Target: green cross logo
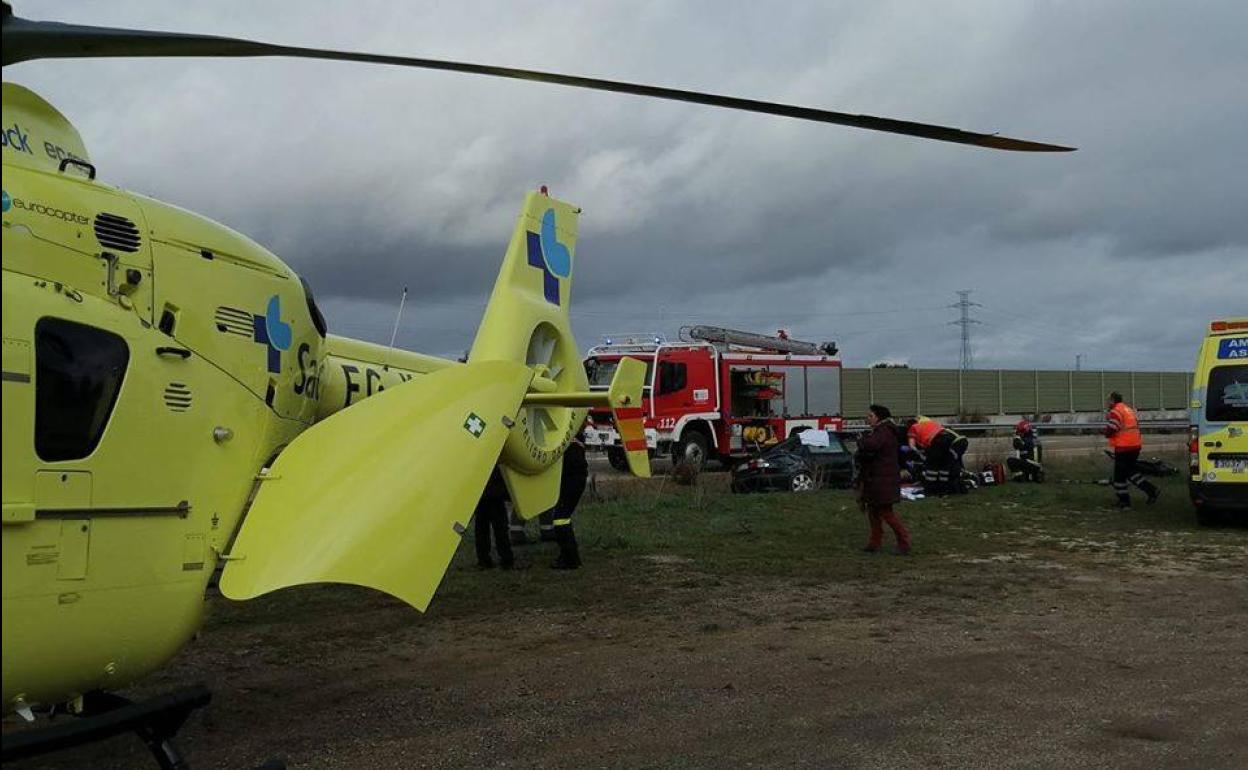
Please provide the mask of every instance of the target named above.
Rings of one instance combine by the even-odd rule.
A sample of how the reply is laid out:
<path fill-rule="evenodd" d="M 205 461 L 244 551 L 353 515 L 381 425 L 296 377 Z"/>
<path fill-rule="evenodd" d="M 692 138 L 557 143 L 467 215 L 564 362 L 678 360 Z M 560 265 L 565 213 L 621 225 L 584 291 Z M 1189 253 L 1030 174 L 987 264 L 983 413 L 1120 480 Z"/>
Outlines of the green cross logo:
<path fill-rule="evenodd" d="M 474 412 L 469 414 L 462 427 L 475 438 L 479 438 L 484 433 L 486 426 L 485 421 Z"/>

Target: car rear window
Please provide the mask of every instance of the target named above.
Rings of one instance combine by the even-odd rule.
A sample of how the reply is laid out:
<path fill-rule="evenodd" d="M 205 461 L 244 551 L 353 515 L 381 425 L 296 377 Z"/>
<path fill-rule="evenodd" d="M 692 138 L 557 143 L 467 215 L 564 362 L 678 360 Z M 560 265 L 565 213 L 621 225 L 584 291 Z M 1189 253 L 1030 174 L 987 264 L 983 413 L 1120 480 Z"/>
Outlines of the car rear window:
<path fill-rule="evenodd" d="M 1215 422 L 1248 421 L 1248 365 L 1240 364 L 1214 367 L 1209 374 L 1206 401 L 1206 419 Z"/>

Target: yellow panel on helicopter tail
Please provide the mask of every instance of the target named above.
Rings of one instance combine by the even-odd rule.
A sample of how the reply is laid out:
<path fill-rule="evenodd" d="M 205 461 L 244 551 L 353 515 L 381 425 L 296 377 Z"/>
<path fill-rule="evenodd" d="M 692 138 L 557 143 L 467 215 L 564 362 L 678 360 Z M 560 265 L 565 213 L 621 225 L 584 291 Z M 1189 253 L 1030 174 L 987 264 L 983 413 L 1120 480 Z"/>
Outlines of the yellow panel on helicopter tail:
<path fill-rule="evenodd" d="M 517 362 L 487 361 L 437 371 L 386 390 L 332 416 L 301 434 L 278 457 L 242 524 L 221 578 L 221 592 L 231 599 L 247 599 L 288 586 L 321 582 L 349 583 L 382 590 L 424 611 L 440 582 L 510 431 L 534 372 Z"/>
<path fill-rule="evenodd" d="M 629 469 L 635 476 L 647 478 L 651 475 L 648 450 L 644 430 L 644 417 L 641 398 L 646 372 L 646 364 L 638 359 L 626 357 L 621 359 L 608 391 L 608 400 L 626 457 Z"/>
<path fill-rule="evenodd" d="M 539 191 L 527 195 L 468 360 L 472 363 L 494 360 L 522 362 L 534 370 L 533 390 L 554 396 L 588 391 L 588 383 L 571 330 L 568 313 L 575 262 L 578 209 Z M 556 403 L 525 404 L 499 461 L 516 513 L 528 519 L 552 508 L 558 498 L 562 453 L 585 419 L 585 407 Z"/>

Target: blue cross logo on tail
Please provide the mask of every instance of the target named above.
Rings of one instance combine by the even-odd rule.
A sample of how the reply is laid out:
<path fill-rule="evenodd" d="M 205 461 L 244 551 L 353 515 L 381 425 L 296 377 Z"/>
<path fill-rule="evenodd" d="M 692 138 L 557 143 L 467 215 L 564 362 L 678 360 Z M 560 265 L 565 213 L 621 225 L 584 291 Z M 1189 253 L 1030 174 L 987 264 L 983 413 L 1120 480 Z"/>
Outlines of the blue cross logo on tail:
<path fill-rule="evenodd" d="M 527 232 L 527 257 L 529 265 L 542 270 L 544 295 L 547 301 L 557 306 L 561 305 L 559 279 L 570 277 L 572 266 L 572 256 L 569 247 L 558 240 L 557 233 L 555 209 L 549 208 L 542 216 L 540 233 Z"/>
<path fill-rule="evenodd" d="M 279 374 L 281 370 L 281 352 L 290 348 L 293 338 L 292 325 L 281 320 L 281 304 L 279 295 L 273 295 L 269 300 L 265 315 L 253 315 L 253 338 L 255 342 L 265 344 L 268 349 L 267 365 L 270 373 Z"/>

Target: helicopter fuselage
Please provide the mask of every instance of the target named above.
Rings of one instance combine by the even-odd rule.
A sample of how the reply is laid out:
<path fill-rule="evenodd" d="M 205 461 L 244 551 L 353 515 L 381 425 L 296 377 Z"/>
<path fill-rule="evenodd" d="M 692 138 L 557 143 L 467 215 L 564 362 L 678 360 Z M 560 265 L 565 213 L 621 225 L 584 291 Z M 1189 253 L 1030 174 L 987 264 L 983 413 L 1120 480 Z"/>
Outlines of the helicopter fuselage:
<path fill-rule="evenodd" d="M 228 548 L 264 470 L 287 444 L 315 421 L 378 391 L 454 362 L 328 335 L 305 285 L 287 264 L 248 238 L 196 214 L 97 182 L 76 131 L 48 104 L 20 86 L 4 84 L 4 113 L 25 139 L 4 144 L 3 164 L 3 710 L 67 701 L 92 690 L 119 688 L 165 663 L 201 624 L 207 583 Z"/>

